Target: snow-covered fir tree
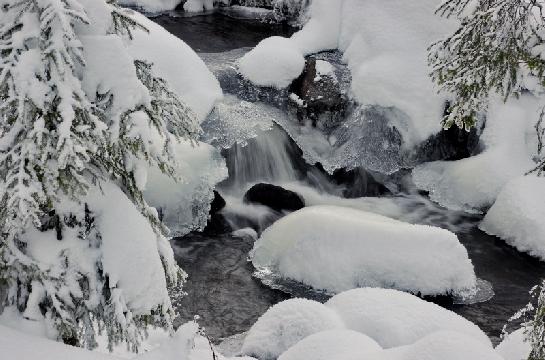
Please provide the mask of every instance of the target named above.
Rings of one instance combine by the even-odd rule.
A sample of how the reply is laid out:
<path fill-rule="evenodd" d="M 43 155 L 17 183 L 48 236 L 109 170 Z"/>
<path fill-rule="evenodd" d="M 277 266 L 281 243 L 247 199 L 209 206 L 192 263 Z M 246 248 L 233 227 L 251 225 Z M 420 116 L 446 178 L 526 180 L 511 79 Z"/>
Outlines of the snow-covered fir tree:
<path fill-rule="evenodd" d="M 135 351 L 150 325 L 171 329 L 174 313 L 167 288 L 178 289 L 186 276 L 176 264 L 166 236 L 168 230 L 161 224 L 155 210 L 147 205 L 142 194 L 146 181 L 146 170 L 153 166 L 172 176 L 174 163 L 173 144 L 178 138 L 195 139 L 199 127 L 192 112 L 168 87 L 167 83 L 153 74 L 153 65 L 131 57 L 125 47 L 135 28 L 141 27 L 131 16 L 131 12 L 120 8 L 112 0 L 0 0 L 0 285 L 8 292 L 4 306 L 27 319 L 42 322 L 49 335 L 69 343 L 90 348 L 95 347 L 97 333 L 106 333 L 110 347 L 124 341 Z"/>

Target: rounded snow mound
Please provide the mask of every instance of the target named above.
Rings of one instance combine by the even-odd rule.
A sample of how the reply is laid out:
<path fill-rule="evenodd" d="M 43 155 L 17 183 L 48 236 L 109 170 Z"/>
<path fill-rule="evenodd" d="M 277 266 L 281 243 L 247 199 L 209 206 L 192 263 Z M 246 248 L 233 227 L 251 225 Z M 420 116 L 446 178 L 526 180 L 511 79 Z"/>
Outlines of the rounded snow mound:
<path fill-rule="evenodd" d="M 348 291 L 335 296 L 328 301 L 325 305 L 314 301 L 298 299 L 284 301 L 269 309 L 250 330 L 243 344 L 241 354 L 255 357 L 261 360 L 277 359 L 286 360 L 310 359 L 317 360 L 360 360 L 364 359 L 387 360 L 501 360 L 501 356 L 493 347 L 487 336 L 474 324 L 452 312 L 407 293 L 389 289 L 363 288 Z"/>
<path fill-rule="evenodd" d="M 425 337 L 411 345 L 388 350 L 383 352 L 385 356 L 379 359 L 390 360 L 485 360 L 504 360 L 501 356 L 494 351 L 490 346 L 486 346 L 472 337 L 457 332 L 447 331 L 439 331 Z"/>
<path fill-rule="evenodd" d="M 277 360 L 299 360 L 303 359 L 322 360 L 349 360 L 364 359 L 363 355 L 382 351 L 382 348 L 371 338 L 361 333 L 349 330 L 330 330 L 314 334 L 297 343 L 281 355 Z"/>
<path fill-rule="evenodd" d="M 336 295 L 327 302 L 326 306 L 335 311 L 341 318 L 347 328 L 367 335 L 372 338 L 385 348 L 391 348 L 411 344 L 428 335 L 441 330 L 455 331 L 466 335 L 481 343 L 491 349 L 491 342 L 485 333 L 476 325 L 460 316 L 433 303 L 425 301 L 413 295 L 399 291 L 388 289 L 362 288 L 352 290 Z"/>
<path fill-rule="evenodd" d="M 305 64 L 305 60 L 303 54 L 291 40 L 287 38 L 275 36 L 266 39 L 260 42 L 255 48 L 240 59 L 239 64 L 239 70 L 243 77 L 256 85 L 271 87 L 282 89 L 288 87 L 294 79 L 298 77 L 303 71 Z"/>
<path fill-rule="evenodd" d="M 533 176 L 521 176 L 511 181 L 503 188 L 494 204 L 490 209 L 479 227 L 484 231 L 489 234 L 498 236 L 522 252 L 526 252 L 545 261 L 545 221 L 545 204 L 543 200 L 545 196 L 545 179 Z"/>
<path fill-rule="evenodd" d="M 454 233 L 435 227 L 409 224 L 375 214 L 354 209 L 332 206 L 315 206 L 305 208 L 282 218 L 265 231 L 255 245 L 250 255 L 253 264 L 259 270 L 269 270 L 285 278 L 298 281 L 317 289 L 335 293 L 366 286 L 398 289 L 424 295 L 453 294 L 467 297 L 476 294 L 476 276 L 467 252 Z"/>
<path fill-rule="evenodd" d="M 280 303 L 272 307 L 263 315 L 258 320 L 249 331 L 247 336 L 244 341 L 242 348 L 242 354 L 256 357 L 262 360 L 275 359 L 289 348 L 308 336 L 326 330 L 343 328 L 342 322 L 336 313 L 322 304 L 314 301 L 302 299 L 291 299 Z"/>

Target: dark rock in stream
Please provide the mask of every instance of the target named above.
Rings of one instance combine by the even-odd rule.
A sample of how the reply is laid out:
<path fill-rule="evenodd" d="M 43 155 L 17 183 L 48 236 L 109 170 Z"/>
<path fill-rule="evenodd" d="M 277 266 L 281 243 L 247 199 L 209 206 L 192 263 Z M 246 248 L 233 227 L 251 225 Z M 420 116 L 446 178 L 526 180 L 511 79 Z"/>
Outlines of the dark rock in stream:
<path fill-rule="evenodd" d="M 419 163 L 440 160 L 447 160 L 451 161 L 458 160 L 472 156 L 478 150 L 480 129 L 472 128 L 469 132 L 456 126 L 452 126 L 446 130 L 441 130 L 438 134 L 431 136 L 417 148 L 415 158 Z"/>
<path fill-rule="evenodd" d="M 371 173 L 362 168 L 357 168 L 352 170 L 348 170 L 342 169 L 338 170 L 333 174 L 333 178 L 338 185 L 343 185 L 347 188 L 343 192 L 343 196 L 346 198 L 356 198 L 368 196 L 373 196 L 371 197 L 387 195 L 391 194 L 390 190 L 383 184 L 375 179 Z"/>
<path fill-rule="evenodd" d="M 305 207 L 305 203 L 302 197 L 293 191 L 287 190 L 281 187 L 270 184 L 261 183 L 255 185 L 247 191 L 244 197 L 244 202 L 264 205 L 278 212 L 285 211 L 296 211 Z"/>
<path fill-rule="evenodd" d="M 214 197 L 211 204 L 210 213 L 212 215 L 217 213 L 223 209 L 226 205 L 226 201 L 224 199 L 218 191 L 214 190 L 213 193 L 214 193 Z"/>
<path fill-rule="evenodd" d="M 297 109 L 297 115 L 300 121 L 310 119 L 315 127 L 322 129 L 328 129 L 333 128 L 341 124 L 344 119 L 348 100 L 345 94 L 341 90 L 338 80 L 334 74 L 318 74 L 316 66 L 318 60 L 312 56 L 307 59 L 303 73 L 291 85 L 289 91 L 298 97 L 297 101 L 303 101 L 304 107 L 297 103 L 293 98 L 292 101 Z M 326 63 L 334 67 L 329 62 Z"/>

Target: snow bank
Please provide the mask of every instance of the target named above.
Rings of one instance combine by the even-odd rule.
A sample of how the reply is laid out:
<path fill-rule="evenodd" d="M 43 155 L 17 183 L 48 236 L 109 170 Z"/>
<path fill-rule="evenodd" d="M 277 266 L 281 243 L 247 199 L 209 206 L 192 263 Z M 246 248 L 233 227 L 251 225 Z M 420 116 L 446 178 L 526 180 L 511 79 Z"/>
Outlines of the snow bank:
<path fill-rule="evenodd" d="M 340 329 L 344 326 L 337 314 L 320 303 L 309 300 L 301 299 L 291 299 L 280 303 L 272 307 L 263 315 L 258 320 L 249 331 L 247 336 L 244 341 L 241 352 L 246 355 L 253 356 L 262 360 L 276 359 L 281 354 L 289 348 L 308 336 L 325 330 Z"/>
<path fill-rule="evenodd" d="M 58 360 L 62 359 L 81 360 L 118 360 L 122 358 L 110 354 L 106 354 L 95 351 L 89 351 L 81 348 L 70 346 L 54 341 L 35 336 L 29 335 L 6 326 L 0 325 L 0 351 L 3 359 L 30 360 Z M 192 321 L 181 326 L 172 337 L 164 339 L 158 347 L 140 355 L 123 353 L 123 358 L 133 358 L 137 360 L 209 360 L 214 358 L 220 360 L 256 360 L 248 357 L 240 357 L 226 358 L 217 353 L 213 354 L 207 339 L 198 334 L 198 325 Z"/>
<path fill-rule="evenodd" d="M 362 286 L 390 287 L 428 295 L 452 293 L 457 294 L 469 294 L 475 291 L 476 279 L 472 264 L 465 249 L 454 234 L 446 230 L 429 226 L 408 224 L 382 216 L 354 209 L 331 206 L 316 206 L 306 208 L 285 217 L 266 230 L 255 244 L 250 256 L 255 267 L 259 269 L 269 269 L 287 278 L 302 282 L 315 288 L 335 293 Z"/>
<path fill-rule="evenodd" d="M 489 234 L 498 236 L 522 252 L 526 252 L 545 261 L 545 201 L 545 178 L 530 176 L 521 176 L 511 181 L 503 188 L 496 201 L 487 214 L 479 227 Z"/>
<path fill-rule="evenodd" d="M 471 337 L 485 346 L 491 348 L 490 340 L 476 325 L 458 315 L 435 304 L 406 293 L 394 290 L 371 288 L 353 289 L 337 295 L 327 301 L 326 306 L 339 314 L 347 328 L 367 335 L 372 338 L 385 348 L 391 348 L 411 344 L 425 336 L 441 330 L 455 331 Z"/>
<path fill-rule="evenodd" d="M 127 6 L 137 8 L 142 10 L 148 13 L 158 13 L 172 10 L 176 8 L 183 0 L 117 0 L 118 3 L 123 6 Z"/>
<path fill-rule="evenodd" d="M 186 104 L 190 106 L 202 122 L 215 105 L 222 97 L 222 91 L 218 81 L 195 52 L 189 46 L 143 15 L 134 12 L 133 18 L 147 28 L 149 33 L 139 30 L 133 30 L 134 40 L 129 43 L 129 51 L 135 59 L 145 60 L 154 64 L 153 70 L 156 75 L 166 80 Z"/>
<path fill-rule="evenodd" d="M 216 185 L 227 177 L 228 173 L 224 160 L 218 150 L 208 144 L 200 143 L 194 145 L 189 142 L 184 141 L 175 144 L 176 152 L 176 175 L 180 179 L 177 181 L 165 175 L 157 168 L 150 169 L 147 185 L 144 196 L 149 205 L 159 209 L 164 223 L 170 228 L 172 236 L 182 236 L 193 230 L 202 230 L 206 225 L 209 216 L 210 204 L 213 198 L 213 191 Z"/>
<path fill-rule="evenodd" d="M 322 360 L 345 360 L 361 358 L 366 358 L 366 355 L 381 351 L 382 349 L 373 339 L 361 333 L 344 329 L 342 330 L 333 330 L 325 331 L 311 335 L 307 337 L 290 348 L 279 357 L 278 360 L 299 360 L 303 359 Z"/>
<path fill-rule="evenodd" d="M 535 166 L 531 159 L 536 147 L 534 143 L 535 131 L 533 127 L 538 117 L 541 106 L 538 100 L 528 95 L 516 100 L 511 100 L 505 103 L 500 99 L 493 102 L 490 107 L 486 123 L 486 127 L 481 138 L 481 145 L 485 150 L 481 153 L 472 157 L 453 162 L 441 161 L 424 164 L 413 169 L 413 179 L 418 188 L 429 192 L 431 199 L 448 208 L 458 210 L 464 210 L 472 212 L 479 211 L 492 205 L 505 184 L 512 179 L 524 174 Z"/>
<path fill-rule="evenodd" d="M 85 350 L 80 348 L 69 346 L 53 341 L 30 335 L 14 330 L 0 324 L 0 350 L 3 358 L 7 359 L 28 360 L 56 360 L 63 359 L 86 360 L 112 360 L 116 359 L 115 357 Z"/>
<path fill-rule="evenodd" d="M 496 352 L 500 355 L 506 360 L 518 360 L 527 359 L 529 356 L 531 351 L 531 347 L 529 343 L 525 342 L 524 329 L 522 328 L 506 336 L 503 341 L 495 348 Z"/>

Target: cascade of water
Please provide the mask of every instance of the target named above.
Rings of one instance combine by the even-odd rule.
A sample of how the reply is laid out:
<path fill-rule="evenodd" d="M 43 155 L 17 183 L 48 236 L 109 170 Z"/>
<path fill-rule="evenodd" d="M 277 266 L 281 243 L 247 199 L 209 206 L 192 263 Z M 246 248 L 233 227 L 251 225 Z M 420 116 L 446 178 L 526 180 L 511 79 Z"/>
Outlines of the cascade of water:
<path fill-rule="evenodd" d="M 301 165 L 301 157 L 297 148 L 289 138 L 287 134 L 277 127 L 271 130 L 262 132 L 255 138 L 248 140 L 247 145 L 236 144 L 229 149 L 224 150 L 223 155 L 225 156 L 229 172 L 229 179 L 221 186 L 233 190 L 245 190 L 246 185 L 262 181 L 270 183 L 279 183 L 296 181 L 302 178 L 304 169 Z"/>

